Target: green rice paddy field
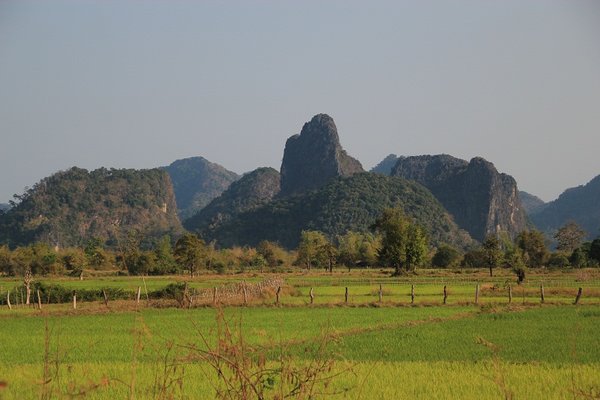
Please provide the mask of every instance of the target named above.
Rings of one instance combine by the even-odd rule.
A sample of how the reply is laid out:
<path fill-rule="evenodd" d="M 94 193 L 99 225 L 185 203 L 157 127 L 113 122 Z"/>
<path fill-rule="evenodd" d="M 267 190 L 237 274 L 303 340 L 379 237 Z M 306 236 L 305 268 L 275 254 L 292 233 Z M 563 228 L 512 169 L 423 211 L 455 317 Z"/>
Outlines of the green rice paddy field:
<path fill-rule="evenodd" d="M 69 304 L 43 305 L 42 310 L 20 306 L 0 309 L 0 399 L 71 398 L 111 399 L 130 398 L 167 398 L 212 399 L 223 382 L 205 360 L 191 355 L 216 347 L 217 337 L 224 341 L 223 324 L 233 330 L 233 345 L 242 337 L 251 358 L 264 358 L 264 368 L 279 369 L 282 353 L 288 365 L 308 368 L 319 360 L 333 360 L 322 373 L 313 398 L 386 399 L 420 398 L 425 399 L 578 399 L 600 397 L 600 297 L 594 280 L 582 280 L 577 275 L 543 276 L 546 293 L 546 303 L 540 304 L 538 282 L 532 278 L 524 290 L 515 285 L 512 304 L 508 304 L 504 276 L 490 281 L 480 275 L 481 295 L 479 304 L 474 304 L 474 280 L 459 276 L 422 276 L 409 282 L 374 275 L 286 275 L 279 306 L 275 306 L 273 294 L 253 300 L 246 306 L 202 307 L 183 309 L 153 303 L 124 301 L 110 303 L 108 308 L 100 302 L 81 303 L 75 311 Z M 62 280 L 60 284 L 80 288 L 107 287 L 112 284 L 128 289 L 139 286 L 139 278 L 106 278 L 90 280 Z M 207 288 L 238 281 L 240 276 L 218 277 L 200 277 L 191 284 Z M 265 393 L 267 398 L 276 398 L 282 377 L 274 372 Z M 146 279 L 146 285 L 157 289 L 176 278 Z M 584 287 L 584 294 L 578 306 L 572 304 L 577 287 Z M 448 304 L 442 305 L 442 285 L 448 286 Z M 0 280 L 0 293 L 12 286 L 13 281 Z M 410 304 L 410 284 L 416 284 L 415 304 Z M 309 305 L 308 292 L 312 286 L 315 294 L 315 304 Z M 263 276 L 243 276 L 244 281 L 260 281 Z M 383 302 L 378 301 L 379 283 L 383 288 Z M 350 291 L 347 305 L 343 299 L 346 286 Z"/>

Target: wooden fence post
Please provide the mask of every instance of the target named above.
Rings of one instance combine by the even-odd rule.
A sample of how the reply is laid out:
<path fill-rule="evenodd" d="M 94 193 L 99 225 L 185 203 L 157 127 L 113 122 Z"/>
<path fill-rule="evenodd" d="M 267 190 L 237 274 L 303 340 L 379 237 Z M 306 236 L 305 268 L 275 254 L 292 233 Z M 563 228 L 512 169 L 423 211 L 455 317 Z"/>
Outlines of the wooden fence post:
<path fill-rule="evenodd" d="M 213 305 L 216 305 L 217 303 L 217 287 L 213 287 Z"/>
<path fill-rule="evenodd" d="M 578 290 L 578 292 L 574 302 L 574 305 L 577 305 L 582 295 L 582 287 L 579 287 Z"/>
<path fill-rule="evenodd" d="M 411 284 L 411 304 L 414 304 L 415 296 L 415 285 L 413 284 Z"/>
<path fill-rule="evenodd" d="M 9 310 L 12 310 L 12 308 L 10 300 L 10 291 L 7 291 L 7 303 Z"/>
<path fill-rule="evenodd" d="M 108 307 L 108 296 L 105 289 L 102 290 L 102 291 L 104 299 L 105 306 Z"/>
<path fill-rule="evenodd" d="M 382 288 L 382 284 L 380 284 L 379 287 L 379 294 L 378 292 L 379 297 L 379 301 L 380 303 L 382 302 L 383 292 Z"/>
<path fill-rule="evenodd" d="M 276 291 L 276 304 L 279 305 L 280 301 L 280 294 L 281 288 L 279 285 Z"/>
<path fill-rule="evenodd" d="M 247 291 L 246 284 L 245 280 L 242 284 L 243 296 L 243 304 L 246 305 L 247 305 Z"/>
<path fill-rule="evenodd" d="M 345 303 L 348 303 L 348 287 L 345 287 Z"/>
<path fill-rule="evenodd" d="M 540 287 L 540 293 L 541 299 L 541 303 L 544 303 L 545 299 L 544 291 L 544 287 L 543 282 Z"/>
<path fill-rule="evenodd" d="M 38 289 L 36 292 L 37 295 L 38 307 L 40 311 L 42 308 L 42 304 L 41 299 L 40 292 Z"/>
<path fill-rule="evenodd" d="M 73 308 L 74 310 L 77 309 L 77 298 L 76 293 L 77 292 L 73 291 Z"/>
<path fill-rule="evenodd" d="M 479 292 L 480 288 L 479 284 L 476 284 L 475 295 L 475 304 L 477 305 L 479 301 Z"/>
<path fill-rule="evenodd" d="M 512 287 L 509 283 L 508 288 L 508 296 L 509 300 L 508 301 L 510 305 L 512 302 L 513 295 L 512 294 Z"/>
<path fill-rule="evenodd" d="M 447 301 L 447 287 L 448 286 L 444 285 L 443 290 L 443 304 L 445 305 Z"/>
<path fill-rule="evenodd" d="M 313 304 L 314 302 L 314 292 L 312 286 L 309 293 L 310 299 L 310 304 Z"/>
<path fill-rule="evenodd" d="M 138 286 L 137 292 L 136 295 L 136 307 L 139 306 L 140 299 L 141 295 L 141 286 Z"/>

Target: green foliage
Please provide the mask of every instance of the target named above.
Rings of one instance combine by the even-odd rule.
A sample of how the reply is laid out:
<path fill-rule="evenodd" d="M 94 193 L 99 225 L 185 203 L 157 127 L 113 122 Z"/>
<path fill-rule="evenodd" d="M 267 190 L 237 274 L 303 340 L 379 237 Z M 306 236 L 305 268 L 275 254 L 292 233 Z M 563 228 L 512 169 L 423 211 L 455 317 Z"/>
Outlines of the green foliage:
<path fill-rule="evenodd" d="M 288 258 L 287 252 L 280 246 L 277 243 L 269 241 L 261 241 L 257 247 L 257 252 L 262 256 L 265 261 L 267 266 L 272 269 L 283 266 L 287 262 Z"/>
<path fill-rule="evenodd" d="M 459 229 L 442 206 L 427 189 L 416 183 L 397 177 L 388 177 L 377 174 L 360 173 L 348 178 L 339 178 L 317 190 L 286 198 L 277 198 L 262 206 L 249 211 L 243 212 L 220 224 L 207 223 L 193 228 L 208 240 L 216 240 L 220 247 L 231 247 L 235 245 L 246 245 L 255 246 L 263 240 L 274 241 L 289 249 L 298 247 L 302 230 L 316 230 L 322 232 L 329 238 L 335 238 L 343 235 L 349 231 L 367 233 L 377 217 L 387 208 L 399 208 L 425 228 L 434 244 L 443 242 L 462 248 L 474 244 L 467 233 Z"/>
<path fill-rule="evenodd" d="M 65 247 L 85 245 L 89 240 L 100 240 L 114 246 L 120 233 L 135 229 L 143 233 L 146 238 L 155 237 L 171 231 L 180 232 L 181 227 L 176 214 L 176 206 L 169 178 L 166 172 L 157 169 L 149 170 L 123 170 L 102 168 L 89 172 L 85 169 L 71 168 L 70 170 L 59 172 L 42 180 L 24 194 L 17 197 L 17 203 L 6 213 L 0 217 L 0 241 L 8 244 L 12 247 L 29 244 L 39 241 L 55 246 Z"/>
<path fill-rule="evenodd" d="M 490 276 L 493 276 L 493 269 L 499 267 L 502 261 L 502 251 L 500 247 L 500 242 L 497 236 L 493 235 L 488 235 L 483 242 L 482 247 L 484 258 L 485 266 L 489 268 L 489 272 Z"/>
<path fill-rule="evenodd" d="M 207 255 L 207 247 L 204 241 L 195 235 L 190 233 L 186 233 L 177 240 L 174 251 L 174 255 L 177 262 L 185 268 L 190 274 L 192 278 L 199 269 L 206 267 Z"/>
<path fill-rule="evenodd" d="M 486 256 L 483 248 L 479 247 L 480 248 L 471 249 L 465 253 L 461 262 L 461 266 L 468 268 L 480 268 L 486 266 Z"/>
<path fill-rule="evenodd" d="M 349 268 L 357 266 L 373 266 L 377 264 L 379 250 L 381 246 L 381 237 L 368 233 L 364 233 L 349 231 L 338 237 L 338 261 Z"/>
<path fill-rule="evenodd" d="M 434 255 L 431 262 L 433 267 L 442 268 L 449 268 L 457 266 L 460 262 L 461 258 L 461 255 L 459 251 L 453 247 L 445 244 L 440 245 Z"/>
<path fill-rule="evenodd" d="M 565 268 L 570 266 L 569 257 L 568 253 L 559 251 L 553 253 L 549 256 L 548 263 L 548 267 L 551 268 Z"/>
<path fill-rule="evenodd" d="M 383 213 L 375 222 L 373 226 L 375 230 L 381 234 L 382 238 L 381 247 L 378 254 L 381 265 L 388 265 L 394 267 L 396 276 L 403 271 L 412 271 L 424 262 L 428 247 L 428 240 L 424 229 L 416 224 L 399 209 L 386 209 Z"/>
<path fill-rule="evenodd" d="M 211 229 L 215 229 L 241 213 L 253 210 L 268 203 L 279 192 L 280 186 L 280 179 L 279 172 L 271 168 L 259 168 L 247 174 L 246 174 L 236 181 L 219 196 L 212 201 L 205 207 L 184 222 L 185 228 L 191 231 L 202 231 L 203 227 L 210 226 Z"/>
<path fill-rule="evenodd" d="M 313 267 L 326 267 L 328 260 L 328 254 L 326 253 L 326 249 L 329 242 L 322 232 L 316 231 L 302 231 L 301 238 L 297 253 L 297 264 L 304 266 L 308 271 Z"/>
<path fill-rule="evenodd" d="M 161 274 L 176 273 L 179 269 L 173 253 L 173 249 L 171 243 L 171 239 L 169 235 L 166 235 L 159 239 L 155 246 L 154 252 L 156 260 L 156 266 L 154 270 L 150 272 L 153 274 Z"/>
<path fill-rule="evenodd" d="M 525 264 L 535 268 L 544 266 L 548 256 L 548 250 L 546 246 L 544 236 L 542 232 L 535 230 L 531 230 L 529 231 L 524 231 L 519 234 L 516 239 L 516 244 L 522 251 Z"/>
<path fill-rule="evenodd" d="M 164 168 L 168 173 L 174 189 L 179 214 L 182 219 L 190 217 L 210 203 L 213 199 L 217 197 L 239 178 L 237 174 L 228 170 L 217 164 L 210 162 L 202 157 L 192 157 L 176 161 Z"/>
<path fill-rule="evenodd" d="M 566 224 L 560 228 L 558 230 L 554 236 L 557 242 L 557 250 L 567 252 L 571 252 L 578 248 L 586 234 L 575 222 L 571 221 Z"/>

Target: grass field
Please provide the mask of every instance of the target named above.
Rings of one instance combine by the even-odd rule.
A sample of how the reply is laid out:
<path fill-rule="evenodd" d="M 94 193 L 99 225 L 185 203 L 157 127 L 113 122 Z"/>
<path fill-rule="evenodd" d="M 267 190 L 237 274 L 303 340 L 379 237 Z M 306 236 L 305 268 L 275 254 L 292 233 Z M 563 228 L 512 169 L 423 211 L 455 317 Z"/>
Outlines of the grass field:
<path fill-rule="evenodd" d="M 249 354 L 266 358 L 266 367 L 278 369 L 281 354 L 298 367 L 310 366 L 318 359 L 334 360 L 322 377 L 334 376 L 320 389 L 338 394 L 323 397 L 358 399 L 424 398 L 429 399 L 461 398 L 466 399 L 587 399 L 600 397 L 600 300 L 593 294 L 599 289 L 587 280 L 581 305 L 571 305 L 577 287 L 583 285 L 576 274 L 555 276 L 553 280 L 563 285 L 547 285 L 547 303 L 540 304 L 535 283 L 530 283 L 524 306 L 516 288 L 512 305 L 493 290 L 483 290 L 480 305 L 473 304 L 473 281 L 447 276 L 419 276 L 416 305 L 410 305 L 410 282 L 386 280 L 377 274 L 332 275 L 288 275 L 280 306 L 273 305 L 273 295 L 253 301 L 248 307 L 148 308 L 143 301 L 138 311 L 132 301 L 114 302 L 109 309 L 99 302 L 82 304 L 74 311 L 68 304 L 44 305 L 42 311 L 24 307 L 0 310 L 0 383 L 0 399 L 69 398 L 115 399 L 120 398 L 215 398 L 215 386 L 221 382 L 205 360 L 189 357 L 190 350 L 214 346 L 224 334 L 216 328 L 226 322 L 235 333 L 241 332 L 244 342 L 259 352 Z M 237 280 L 239 276 L 206 277 L 204 284 L 209 287 Z M 441 281 L 449 287 L 448 305 L 441 305 Z M 115 278 L 118 285 L 138 287 L 135 278 Z M 172 278 L 148 279 L 157 288 L 172 282 Z M 73 283 L 104 286 L 110 278 Z M 275 398 L 278 375 L 274 374 L 274 389 L 267 390 L 268 398 Z M 315 292 L 315 305 L 308 305 L 308 292 L 312 286 Z M 378 289 L 381 281 L 384 289 L 383 303 L 378 303 Z M 344 290 L 347 285 L 350 292 L 349 304 L 344 304 Z M 262 275 L 241 277 L 245 280 L 260 280 Z"/>

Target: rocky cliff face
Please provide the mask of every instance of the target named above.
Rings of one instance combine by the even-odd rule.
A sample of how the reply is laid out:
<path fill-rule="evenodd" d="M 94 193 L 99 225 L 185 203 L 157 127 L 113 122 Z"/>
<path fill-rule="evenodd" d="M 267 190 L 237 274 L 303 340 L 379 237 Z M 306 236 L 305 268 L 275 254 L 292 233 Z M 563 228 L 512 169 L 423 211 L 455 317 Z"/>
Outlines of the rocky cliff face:
<path fill-rule="evenodd" d="M 315 116 L 303 126 L 301 133 L 290 137 L 286 143 L 281 169 L 281 196 L 287 196 L 297 194 L 321 187 L 336 177 L 347 177 L 359 172 L 363 172 L 363 168 L 359 161 L 349 156 L 341 147 L 336 126 L 332 118 L 324 113 Z"/>
<path fill-rule="evenodd" d="M 557 199 L 548 203 L 542 208 L 531 214 L 531 218 L 536 227 L 551 236 L 557 230 L 568 222 L 573 221 L 582 227 L 587 233 L 587 239 L 594 239 L 600 235 L 600 174 L 585 185 L 565 190 Z"/>
<path fill-rule="evenodd" d="M 234 216 L 240 213 L 252 210 L 269 202 L 280 192 L 280 176 L 279 172 L 272 168 L 259 168 L 243 176 L 243 177 L 234 183 L 224 192 L 194 216 L 184 222 L 186 229 L 201 233 L 208 228 L 215 229 L 215 227 L 228 221 Z"/>
<path fill-rule="evenodd" d="M 499 173 L 493 164 L 481 158 L 474 158 L 469 162 L 446 155 L 439 155 L 433 156 L 401 157 L 392 171 L 392 175 L 414 180 L 428 188 L 452 215 L 459 226 L 469 232 L 472 237 L 478 240 L 483 240 L 486 235 L 506 232 L 512 237 L 527 228 L 527 218 L 519 197 L 516 182 L 511 176 Z"/>
<path fill-rule="evenodd" d="M 163 168 L 169 173 L 174 189 L 179 215 L 182 220 L 193 215 L 211 202 L 212 200 L 220 195 L 235 181 L 240 178 L 237 174 L 224 168 L 220 165 L 209 161 L 201 157 L 193 157 L 179 160 Z"/>
<path fill-rule="evenodd" d="M 38 241 L 61 247 L 82 245 L 92 238 L 99 238 L 106 241 L 108 245 L 116 245 L 118 240 L 133 230 L 140 232 L 143 238 L 148 240 L 168 233 L 177 234 L 183 231 L 176 213 L 176 203 L 169 175 L 161 170 L 122 170 L 102 168 L 91 172 L 77 167 L 55 174 L 42 180 L 20 197 L 17 205 L 5 213 L 0 220 L 0 241 L 14 245 L 24 245 Z"/>

